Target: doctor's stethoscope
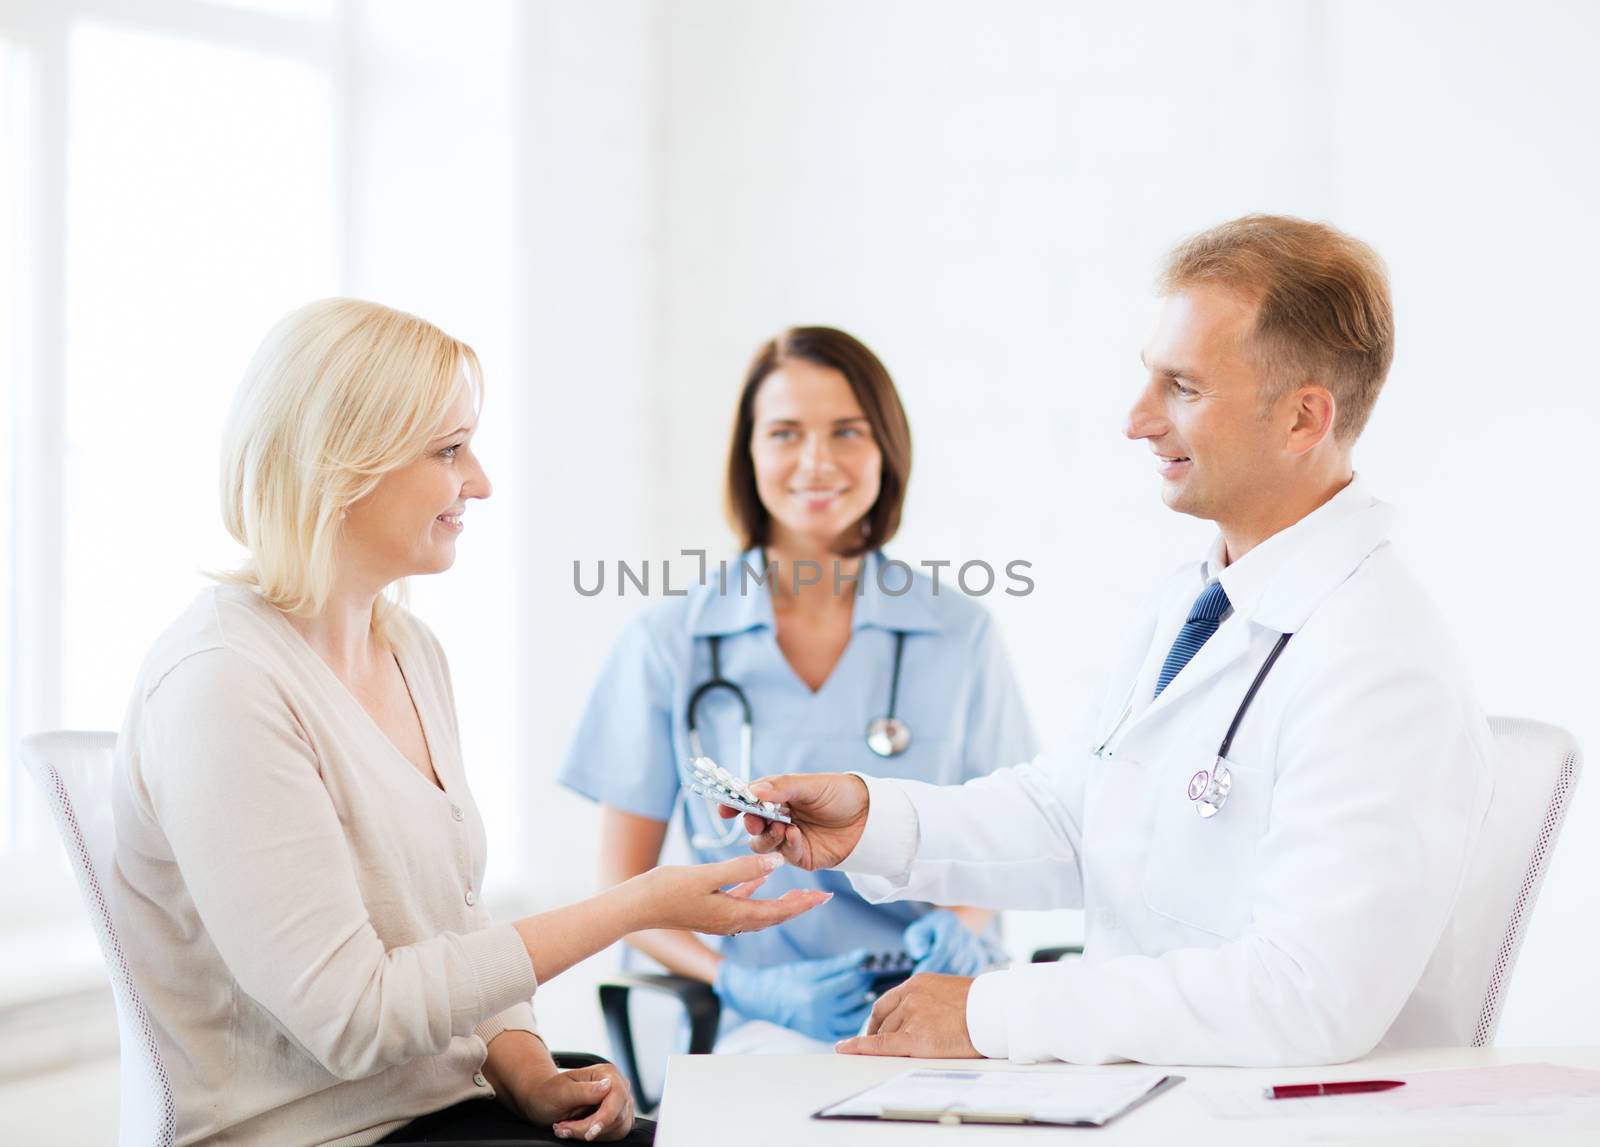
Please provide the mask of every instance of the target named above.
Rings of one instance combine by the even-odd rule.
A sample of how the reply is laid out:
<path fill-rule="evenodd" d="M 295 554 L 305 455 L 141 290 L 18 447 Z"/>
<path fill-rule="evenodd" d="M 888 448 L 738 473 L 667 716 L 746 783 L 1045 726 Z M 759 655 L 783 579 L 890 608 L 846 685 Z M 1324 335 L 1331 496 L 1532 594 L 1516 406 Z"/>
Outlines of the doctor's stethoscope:
<path fill-rule="evenodd" d="M 1232 787 L 1232 771 L 1227 767 L 1226 758 L 1244 716 L 1269 673 L 1293 634 L 1285 633 L 1279 637 L 1240 703 L 1219 746 L 1211 768 L 1196 771 L 1187 781 L 1186 793 L 1201 818 L 1208 819 L 1215 816 L 1226 803 Z M 1130 690 L 1119 717 L 1109 733 L 1093 749 L 1094 754 L 1104 759 L 1106 746 L 1113 740 L 1131 713 L 1137 680 Z"/>
<path fill-rule="evenodd" d="M 740 751 L 737 776 L 746 783 L 752 781 L 753 709 L 747 695 L 739 685 L 723 676 L 720 663 L 720 635 L 709 635 L 711 676 L 694 689 L 690 695 L 686 709 L 690 754 L 693 759 L 704 756 L 699 730 L 698 707 L 704 696 L 719 689 L 728 692 L 739 704 L 741 712 Z M 910 744 L 911 734 L 907 725 L 895 715 L 906 634 L 904 630 L 894 630 L 895 648 L 887 712 L 869 722 L 865 737 L 868 748 L 879 757 L 888 758 L 902 754 Z M 728 822 L 720 835 L 695 833 L 690 840 L 694 847 L 704 849 L 724 847 L 745 836 L 740 820 L 735 819 Z"/>

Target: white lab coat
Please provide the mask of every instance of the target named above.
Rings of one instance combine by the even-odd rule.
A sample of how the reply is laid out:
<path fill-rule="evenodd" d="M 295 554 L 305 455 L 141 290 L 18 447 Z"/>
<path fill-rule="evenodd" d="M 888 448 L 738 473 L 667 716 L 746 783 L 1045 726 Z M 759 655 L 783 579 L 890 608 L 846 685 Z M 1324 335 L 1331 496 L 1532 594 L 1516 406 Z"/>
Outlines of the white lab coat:
<path fill-rule="evenodd" d="M 1220 574 L 1235 610 L 1158 698 L 1151 700 L 1161 663 L 1206 579 L 1207 562 L 1176 573 L 1128 644 L 1113 676 L 1095 739 L 1107 748 L 1054 754 L 954 787 L 871 779 L 872 809 L 864 838 L 843 867 L 863 895 L 1002 908 L 1084 907 L 1087 939 L 1083 961 L 1021 966 L 979 977 L 968 999 L 968 1031 L 980 1053 L 1022 1060 L 1268 1065 L 1345 1061 L 1379 1046 L 1468 1045 L 1479 999 L 1440 945 L 1490 793 L 1489 732 L 1445 625 L 1386 541 L 1392 514 L 1356 480 L 1330 502 Z M 1250 683 L 1282 632 L 1294 635 L 1248 711 L 1229 754 L 1234 786 L 1218 816 L 1202 820 L 1186 791 L 1191 774 L 1208 767 Z"/>

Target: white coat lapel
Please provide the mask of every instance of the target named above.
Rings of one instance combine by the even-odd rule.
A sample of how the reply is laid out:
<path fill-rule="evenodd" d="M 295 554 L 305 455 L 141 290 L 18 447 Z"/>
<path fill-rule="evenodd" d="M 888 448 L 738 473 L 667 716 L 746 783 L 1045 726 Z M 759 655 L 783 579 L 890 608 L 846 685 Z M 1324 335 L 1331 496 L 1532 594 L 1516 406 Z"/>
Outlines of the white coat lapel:
<path fill-rule="evenodd" d="M 1301 629 L 1320 603 L 1354 573 L 1370 555 L 1387 541 L 1395 511 L 1385 503 L 1375 502 L 1326 524 L 1314 537 L 1285 556 L 1280 567 L 1252 600 L 1235 604 L 1242 614 L 1276 632 L 1295 632 Z"/>
<path fill-rule="evenodd" d="M 1143 707 L 1138 692 L 1146 658 L 1152 643 L 1161 612 L 1158 604 L 1150 607 L 1122 644 L 1095 722 L 1094 736 L 1088 744 L 1089 752 L 1100 753 L 1112 741 L 1134 712 Z"/>
<path fill-rule="evenodd" d="M 1227 586 L 1235 610 L 1156 699 L 1142 709 L 1135 702 L 1133 723 L 1163 712 L 1247 655 L 1253 646 L 1252 634 L 1263 627 L 1275 635 L 1299 630 L 1324 598 L 1340 585 L 1386 540 L 1393 518 L 1392 508 L 1371 498 L 1357 478 L 1328 513 L 1318 512 L 1263 544 L 1261 556 L 1269 558 L 1269 576 Z M 1167 650 L 1160 650 L 1159 659 L 1164 660 Z"/>

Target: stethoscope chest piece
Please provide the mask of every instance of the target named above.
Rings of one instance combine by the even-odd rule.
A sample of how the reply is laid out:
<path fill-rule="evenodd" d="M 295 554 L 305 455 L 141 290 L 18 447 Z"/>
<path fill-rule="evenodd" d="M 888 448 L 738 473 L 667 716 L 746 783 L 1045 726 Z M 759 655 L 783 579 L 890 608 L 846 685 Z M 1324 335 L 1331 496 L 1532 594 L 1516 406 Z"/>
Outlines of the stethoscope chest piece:
<path fill-rule="evenodd" d="M 897 718 L 891 716 L 875 718 L 869 724 L 866 737 L 867 744 L 871 751 L 880 757 L 889 758 L 904 752 L 910 744 L 911 738 L 909 729 L 905 723 Z"/>
<path fill-rule="evenodd" d="M 1233 783 L 1231 772 L 1225 761 L 1243 718 L 1266 677 L 1290 640 L 1292 633 L 1282 633 L 1243 698 L 1221 743 L 1211 769 L 1197 771 L 1189 778 L 1186 794 L 1202 819 L 1209 819 L 1215 816 L 1227 802 Z"/>
<path fill-rule="evenodd" d="M 1208 819 L 1216 815 L 1227 801 L 1232 785 L 1232 776 L 1224 760 L 1219 755 L 1210 770 L 1200 770 L 1193 774 L 1188 783 L 1187 794 L 1190 800 L 1195 803 L 1199 816 Z"/>
<path fill-rule="evenodd" d="M 906 635 L 905 631 L 896 631 L 893 666 L 887 714 L 870 721 L 866 733 L 866 742 L 870 750 L 882 759 L 902 754 L 910 744 L 911 738 L 909 727 L 896 716 L 896 709 Z"/>

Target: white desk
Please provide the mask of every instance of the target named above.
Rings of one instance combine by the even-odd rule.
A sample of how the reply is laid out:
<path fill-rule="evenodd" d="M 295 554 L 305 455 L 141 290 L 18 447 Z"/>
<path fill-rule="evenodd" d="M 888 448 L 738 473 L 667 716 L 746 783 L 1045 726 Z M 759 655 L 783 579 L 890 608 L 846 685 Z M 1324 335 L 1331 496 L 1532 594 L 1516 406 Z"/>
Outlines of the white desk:
<path fill-rule="evenodd" d="M 674 1056 L 669 1063 L 656 1147 L 786 1147 L 793 1144 L 888 1147 L 941 1144 L 951 1147 L 1041 1147 L 1085 1135 L 1085 1144 L 1153 1144 L 1197 1147 L 1308 1142 L 1348 1142 L 1465 1147 L 1483 1144 L 1600 1145 L 1600 1099 L 1576 1101 L 1582 1109 L 1561 1117 L 1535 1112 L 1515 1118 L 1487 1118 L 1466 1114 L 1409 1114 L 1392 1126 L 1331 1115 L 1300 1118 L 1225 1119 L 1213 1117 L 1198 1101 L 1203 1092 L 1258 1090 L 1270 1083 L 1402 1076 L 1407 1071 L 1543 1062 L 1600 1070 L 1600 1048 L 1558 1049 L 1465 1049 L 1381 1051 L 1353 1064 L 1309 1068 L 1261 1069 L 1176 1067 L 1169 1070 L 1187 1080 L 1102 1129 L 995 1126 L 940 1127 L 928 1124 L 812 1120 L 811 1112 L 915 1066 L 1007 1068 L 1005 1061 L 936 1061 L 842 1056 Z M 1138 1064 L 1086 1069 L 1057 1063 L 1026 1068 L 1034 1071 L 1151 1070 Z"/>

